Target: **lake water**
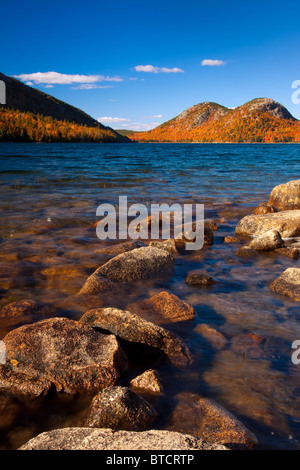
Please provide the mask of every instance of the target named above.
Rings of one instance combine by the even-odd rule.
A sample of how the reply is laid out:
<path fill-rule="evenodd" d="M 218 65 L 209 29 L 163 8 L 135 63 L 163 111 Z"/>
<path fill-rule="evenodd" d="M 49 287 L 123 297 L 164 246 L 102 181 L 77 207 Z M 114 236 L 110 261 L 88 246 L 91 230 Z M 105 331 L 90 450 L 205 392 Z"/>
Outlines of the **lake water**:
<path fill-rule="evenodd" d="M 244 259 L 234 255 L 240 245 L 223 242 L 224 236 L 233 235 L 238 221 L 262 202 L 266 202 L 273 187 L 293 179 L 299 179 L 300 163 L 300 145 L 208 144 L 0 144 L 0 307 L 16 300 L 31 298 L 46 306 L 46 314 L 77 319 L 92 306 L 78 303 L 74 297 L 88 276 L 107 259 L 94 251 L 104 244 L 97 239 L 95 229 L 97 205 L 106 202 L 117 205 L 119 196 L 127 196 L 129 203 L 204 203 L 208 217 L 214 219 L 219 226 L 213 246 L 204 248 L 200 251 L 182 253 L 177 258 L 174 272 L 171 277 L 123 286 L 116 292 L 100 296 L 99 306 L 123 307 L 166 289 L 194 306 L 197 313 L 195 321 L 178 324 L 164 324 L 167 328 L 181 335 L 190 347 L 194 361 L 192 367 L 176 371 L 165 365 L 159 365 L 166 394 L 158 406 L 163 410 L 159 427 L 180 429 L 180 424 L 171 415 L 182 394 L 191 392 L 213 398 L 241 419 L 259 438 L 259 448 L 300 449 L 300 367 L 291 363 L 291 343 L 300 338 L 300 304 L 270 292 L 269 284 L 289 266 L 299 267 L 300 263 L 274 253 L 262 254 L 253 259 Z M 11 402 L 9 410 L 0 404 L 0 448 L 16 448 L 38 433 L 50 429 L 78 424 L 90 398 L 49 395 L 44 399 Z M 203 323 L 214 327 L 228 339 L 224 349 L 215 348 L 197 332 L 197 325 Z M 186 273 L 198 269 L 218 280 L 212 287 L 201 289 L 185 285 Z M 254 334 L 264 338 L 264 347 L 259 343 L 245 350 L 245 334 Z M 12 327 L 3 319 L 0 325 L 1 339 Z M 145 364 L 133 364 L 130 374 L 142 372 Z"/>

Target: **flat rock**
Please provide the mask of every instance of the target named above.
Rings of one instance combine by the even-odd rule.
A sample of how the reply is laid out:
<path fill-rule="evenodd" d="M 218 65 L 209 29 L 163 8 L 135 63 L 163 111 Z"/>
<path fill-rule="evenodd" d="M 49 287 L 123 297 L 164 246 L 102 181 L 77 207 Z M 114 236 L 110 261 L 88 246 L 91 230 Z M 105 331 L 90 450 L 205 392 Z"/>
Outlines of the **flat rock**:
<path fill-rule="evenodd" d="M 103 308 L 91 310 L 83 315 L 80 320 L 81 324 L 89 325 L 90 327 L 97 328 L 107 331 L 126 341 L 133 343 L 143 344 L 160 351 L 175 365 L 186 365 L 190 363 L 190 357 L 188 349 L 180 338 L 166 329 L 145 320 L 139 316 L 133 313 L 115 308 Z"/>
<path fill-rule="evenodd" d="M 175 295 L 164 291 L 155 295 L 148 299 L 136 302 L 128 306 L 128 310 L 138 314 L 143 311 L 151 311 L 151 317 L 154 313 L 154 315 L 163 320 L 168 320 L 172 322 L 177 322 L 190 320 L 194 318 L 196 313 L 193 307 Z"/>
<path fill-rule="evenodd" d="M 300 302 L 300 268 L 288 268 L 276 279 L 271 283 L 270 288 L 273 292 L 287 296 L 296 301 Z"/>
<path fill-rule="evenodd" d="M 170 272 L 174 267 L 174 259 L 172 255 L 166 251 L 155 247 L 142 247 L 121 254 L 116 256 L 95 271 L 90 277 L 92 276 L 92 281 L 89 277 L 80 292 L 82 292 L 83 288 L 86 294 L 89 289 L 88 285 L 92 284 L 94 289 L 95 289 L 94 285 L 97 284 L 97 278 L 103 279 L 103 277 L 115 282 L 131 282 L 150 278 L 165 272 Z"/>
<path fill-rule="evenodd" d="M 269 199 L 268 204 L 274 206 L 277 210 L 281 211 L 290 210 L 296 210 L 300 209 L 300 180 L 293 180 L 283 184 L 279 185 L 274 188 L 271 193 Z"/>
<path fill-rule="evenodd" d="M 141 432 L 127 431 L 115 431 L 111 429 L 102 429 L 79 427 L 81 428 L 68 428 L 53 430 L 40 434 L 23 445 L 19 450 L 122 450 L 154 450 L 158 451 L 179 450 L 185 451 L 200 450 L 229 450 L 224 446 L 220 445 L 208 444 L 201 439 L 196 437 L 175 432 L 167 431 L 153 430 Z"/>
<path fill-rule="evenodd" d="M 3 340 L 6 347 L 6 364 L 0 366 L 0 390 L 8 390 L 14 393 L 27 394 L 38 396 L 46 392 L 52 387 L 59 391 L 73 394 L 79 392 L 97 392 L 109 386 L 115 385 L 118 381 L 121 373 L 127 366 L 127 358 L 114 335 L 104 335 L 83 324 L 64 318 L 52 318 L 27 325 L 22 326 L 7 334 Z"/>
<path fill-rule="evenodd" d="M 157 416 L 156 412 L 147 401 L 132 390 L 126 387 L 114 386 L 105 389 L 97 394 L 93 399 L 90 407 L 86 425 L 92 427 L 118 429 L 118 430 L 139 431 L 149 428 Z"/>
<path fill-rule="evenodd" d="M 130 385 L 133 389 L 145 392 L 156 394 L 163 394 L 163 388 L 159 374 L 155 369 L 149 369 L 142 374 L 136 377 L 130 381 Z"/>
<path fill-rule="evenodd" d="M 228 411 L 220 405 L 212 400 L 188 393 L 182 393 L 176 396 L 178 403 L 172 415 L 170 426 L 172 430 L 189 434 L 199 437 L 207 442 L 215 444 L 221 444 L 231 449 L 240 449 L 238 450 L 253 449 L 257 444 L 257 440 L 253 433 L 238 419 Z"/>
<path fill-rule="evenodd" d="M 239 236 L 259 236 L 270 230 L 277 230 L 280 234 L 282 238 L 287 238 L 300 236 L 300 210 L 287 211 L 283 211 L 261 215 L 249 215 L 240 220 L 236 228 L 236 234 Z"/>
<path fill-rule="evenodd" d="M 284 242 L 280 234 L 277 230 L 269 230 L 263 234 L 253 239 L 248 245 L 251 248 L 260 251 L 271 251 L 280 248 L 284 247 Z"/>

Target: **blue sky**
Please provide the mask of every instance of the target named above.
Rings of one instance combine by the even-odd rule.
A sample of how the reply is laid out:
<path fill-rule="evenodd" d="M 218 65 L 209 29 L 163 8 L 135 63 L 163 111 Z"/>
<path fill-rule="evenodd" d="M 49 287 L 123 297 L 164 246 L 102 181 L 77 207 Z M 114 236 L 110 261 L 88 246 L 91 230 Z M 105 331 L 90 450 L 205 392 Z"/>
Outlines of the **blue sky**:
<path fill-rule="evenodd" d="M 300 79 L 300 0 L 282 2 L 266 0 L 246 2 L 231 0 L 224 1 L 204 0 L 159 0 L 95 0 L 84 2 L 66 0 L 46 2 L 32 0 L 22 1 L 11 0 L 1 4 L 1 72 L 11 76 L 17 76 L 26 83 L 80 108 L 102 122 L 115 128 L 146 130 L 172 118 L 188 107 L 204 101 L 214 101 L 229 107 L 235 107 L 257 97 L 271 97 L 285 106 L 300 120 L 300 106 L 292 103 L 292 82 Z"/>

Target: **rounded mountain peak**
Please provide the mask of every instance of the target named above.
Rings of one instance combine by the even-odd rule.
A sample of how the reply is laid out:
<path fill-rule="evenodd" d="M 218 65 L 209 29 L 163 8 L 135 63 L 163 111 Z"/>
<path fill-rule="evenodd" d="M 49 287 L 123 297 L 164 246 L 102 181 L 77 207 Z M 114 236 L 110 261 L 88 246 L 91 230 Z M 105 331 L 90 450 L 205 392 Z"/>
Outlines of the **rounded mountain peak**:
<path fill-rule="evenodd" d="M 251 101 L 240 107 L 243 111 L 248 112 L 258 111 L 267 112 L 271 115 L 277 118 L 284 119 L 292 120 L 296 120 L 291 114 L 284 106 L 277 102 L 272 99 L 266 98 L 258 98 Z"/>

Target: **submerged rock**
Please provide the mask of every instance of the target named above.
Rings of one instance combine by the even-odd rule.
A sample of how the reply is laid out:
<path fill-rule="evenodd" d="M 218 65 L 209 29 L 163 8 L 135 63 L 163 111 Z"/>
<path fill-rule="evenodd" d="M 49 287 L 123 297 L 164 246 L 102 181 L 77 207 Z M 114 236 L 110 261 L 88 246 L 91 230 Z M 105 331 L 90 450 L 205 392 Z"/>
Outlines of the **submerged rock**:
<path fill-rule="evenodd" d="M 205 274 L 197 273 L 189 273 L 187 277 L 185 279 L 185 283 L 191 286 L 197 287 L 210 286 L 215 282 L 216 282 L 212 277 Z"/>
<path fill-rule="evenodd" d="M 257 358 L 261 358 L 264 354 L 264 348 L 265 338 L 260 335 L 251 333 L 249 334 L 241 334 L 234 337 L 231 342 L 231 348 L 235 353 L 240 354 L 244 357 Z"/>
<path fill-rule="evenodd" d="M 149 311 L 153 314 L 157 316 L 162 318 L 162 320 L 166 319 L 172 322 L 177 322 L 189 320 L 193 319 L 196 313 L 193 307 L 175 295 L 164 291 L 155 295 L 148 299 L 136 302 L 128 306 L 128 310 L 138 314 L 142 311 Z"/>
<path fill-rule="evenodd" d="M 214 236 L 213 231 L 210 227 L 206 226 L 204 228 L 204 245 L 211 246 L 213 244 L 214 240 Z"/>
<path fill-rule="evenodd" d="M 145 392 L 156 394 L 163 394 L 163 388 L 160 377 L 157 371 L 153 369 L 149 369 L 142 374 L 136 377 L 130 382 L 130 386 L 134 389 L 139 390 Z"/>
<path fill-rule="evenodd" d="M 87 280 L 80 292 L 81 294 L 83 289 L 85 293 L 89 292 L 90 287 L 95 290 L 99 278 L 102 285 L 103 278 L 116 282 L 131 282 L 150 278 L 165 272 L 170 272 L 174 267 L 174 259 L 172 255 L 166 251 L 155 247 L 141 247 L 118 255 L 110 260 L 94 272 Z"/>
<path fill-rule="evenodd" d="M 201 439 L 193 436 L 169 431 L 152 430 L 140 432 L 128 431 L 115 431 L 111 429 L 100 429 L 80 427 L 81 428 L 67 428 L 54 430 L 42 433 L 35 437 L 18 449 L 21 450 L 119 450 L 154 450 L 159 451 L 180 450 L 184 451 L 201 450 L 228 450 L 225 446 L 219 445 L 209 444 Z"/>
<path fill-rule="evenodd" d="M 147 246 L 142 241 L 138 240 L 132 241 L 130 240 L 115 244 L 111 244 L 108 246 L 100 247 L 95 250 L 95 253 L 100 254 L 102 254 L 110 256 L 116 256 L 123 253 Z"/>
<path fill-rule="evenodd" d="M 270 288 L 273 292 L 287 296 L 296 301 L 300 302 L 300 268 L 288 268 L 276 279 L 271 283 Z"/>
<path fill-rule="evenodd" d="M 225 348 L 227 344 L 227 340 L 225 336 L 220 332 L 214 328 L 206 324 L 198 324 L 194 329 L 195 332 L 199 334 L 204 338 L 211 344 L 213 348 L 220 350 Z"/>
<path fill-rule="evenodd" d="M 293 180 L 283 184 L 274 187 L 270 195 L 268 204 L 274 206 L 277 210 L 281 211 L 290 210 L 295 210 L 300 209 L 300 180 Z"/>
<path fill-rule="evenodd" d="M 11 428 L 11 427 L 19 413 L 20 413 L 20 408 L 21 408 L 20 404 L 14 402 L 14 400 L 10 397 L 4 394 L 0 394 L 0 429 L 1 431 L 5 429 Z"/>
<path fill-rule="evenodd" d="M 254 239 L 249 243 L 249 247 L 259 251 L 271 251 L 276 249 L 281 248 L 284 246 L 284 242 L 281 237 L 280 233 L 276 230 L 270 230 Z"/>
<path fill-rule="evenodd" d="M 240 239 L 236 238 L 238 237 L 229 236 L 225 236 L 224 239 L 224 243 L 240 243 Z"/>
<path fill-rule="evenodd" d="M 38 396 L 53 387 L 58 391 L 69 393 L 97 391 L 117 383 L 120 377 L 120 373 L 127 367 L 127 358 L 116 339 L 113 335 L 104 335 L 83 324 L 64 318 L 50 318 L 33 324 L 22 326 L 8 333 L 3 340 L 6 347 L 6 364 L 0 366 L 0 390 L 8 390 L 13 393 L 28 394 Z"/>
<path fill-rule="evenodd" d="M 219 230 L 219 227 L 217 223 L 212 219 L 210 219 L 206 218 L 204 221 L 204 226 L 211 229 L 212 231 L 216 231 Z"/>
<path fill-rule="evenodd" d="M 286 247 L 284 247 L 274 250 L 278 253 L 286 257 L 291 259 L 296 260 L 299 258 L 300 254 L 300 249 L 296 247 L 290 246 Z"/>
<path fill-rule="evenodd" d="M 145 320 L 139 316 L 127 311 L 122 310 L 115 308 L 103 308 L 92 310 L 84 314 L 80 319 L 80 323 L 104 330 L 110 332 L 120 338 L 131 343 L 143 344 L 160 351 L 175 365 L 186 365 L 190 363 L 190 357 L 188 349 L 180 338 L 166 329 Z"/>
<path fill-rule="evenodd" d="M 287 238 L 300 236 L 300 210 L 296 210 L 292 211 L 283 211 L 274 213 L 270 213 L 262 215 L 249 215 L 240 220 L 236 228 L 236 234 L 239 236 L 259 236 L 270 230 L 277 230 L 280 234 L 282 238 Z"/>
<path fill-rule="evenodd" d="M 257 440 L 253 433 L 239 420 L 223 407 L 212 400 L 188 393 L 182 393 L 177 396 L 178 403 L 172 415 L 170 426 L 172 430 L 190 434 L 199 437 L 207 442 L 215 444 L 222 444 L 231 449 L 253 449 L 257 444 Z"/>
<path fill-rule="evenodd" d="M 36 302 L 30 299 L 26 299 L 14 302 L 7 305 L 1 309 L 0 314 L 0 318 L 10 318 L 23 317 L 23 318 L 32 316 L 40 313 L 40 305 Z"/>
<path fill-rule="evenodd" d="M 195 229 L 196 231 L 196 224 L 197 223 L 194 222 L 190 223 L 186 223 L 184 226 L 184 233 L 181 234 L 181 236 L 176 236 L 176 240 L 183 242 L 194 242 L 196 238 Z M 205 225 L 205 221 L 204 220 L 203 229 L 203 246 L 210 246 L 213 244 L 214 240 L 214 234 L 212 228 L 209 226 Z M 175 227 L 175 230 L 179 228 Z M 180 229 L 182 228 L 181 226 Z"/>
<path fill-rule="evenodd" d="M 149 403 L 133 391 L 126 387 L 118 387 L 113 387 L 107 388 L 99 393 L 93 398 L 86 424 L 91 427 L 108 428 L 120 430 L 139 431 L 147 429 L 153 422 L 157 415 L 155 411 Z"/>
<path fill-rule="evenodd" d="M 257 251 L 250 247 L 246 245 L 238 249 L 235 254 L 236 254 L 236 256 L 243 258 L 254 258 L 258 255 Z"/>

